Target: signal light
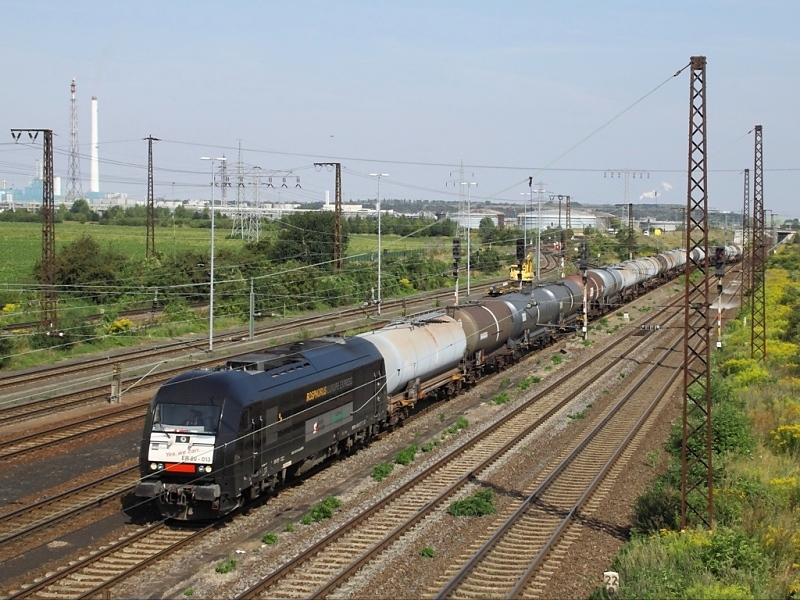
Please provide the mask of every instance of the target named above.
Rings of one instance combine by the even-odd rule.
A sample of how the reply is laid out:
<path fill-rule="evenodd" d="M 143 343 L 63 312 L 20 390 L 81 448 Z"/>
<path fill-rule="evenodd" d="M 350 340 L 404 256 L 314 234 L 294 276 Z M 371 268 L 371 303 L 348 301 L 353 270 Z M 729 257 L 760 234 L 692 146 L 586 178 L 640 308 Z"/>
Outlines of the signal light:
<path fill-rule="evenodd" d="M 461 242 L 460 238 L 454 238 L 453 241 L 452 251 L 453 259 L 457 261 L 461 256 Z"/>
<path fill-rule="evenodd" d="M 715 272 L 716 276 L 720 277 L 724 276 L 725 266 L 725 246 L 717 246 L 714 251 L 715 261 Z"/>
<path fill-rule="evenodd" d="M 525 258 L 525 243 L 523 239 L 516 239 L 516 258 L 518 262 L 522 262 Z"/>

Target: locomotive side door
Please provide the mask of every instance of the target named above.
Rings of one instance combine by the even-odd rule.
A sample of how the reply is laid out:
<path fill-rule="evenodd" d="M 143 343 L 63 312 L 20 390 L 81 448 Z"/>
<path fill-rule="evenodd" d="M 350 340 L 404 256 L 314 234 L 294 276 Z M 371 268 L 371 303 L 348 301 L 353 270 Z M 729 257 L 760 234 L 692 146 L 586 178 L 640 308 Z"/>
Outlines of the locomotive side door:
<path fill-rule="evenodd" d="M 261 456 L 263 437 L 265 434 L 265 423 L 260 411 L 256 411 L 253 418 L 251 420 L 251 426 L 253 442 L 252 455 L 252 474 L 258 474 L 261 468 Z"/>
<path fill-rule="evenodd" d="M 249 487 L 252 479 L 253 467 L 253 455 L 254 443 L 252 410 L 249 406 L 242 411 L 239 427 L 240 445 L 240 451 L 237 453 L 240 463 L 237 470 L 242 474 L 243 483 L 243 487 Z"/>
<path fill-rule="evenodd" d="M 270 449 L 277 445 L 279 421 L 278 416 L 279 414 L 277 406 L 274 406 L 265 410 L 266 417 L 263 423 L 261 432 L 260 465 L 267 465 L 271 457 L 268 455 L 264 457 L 264 452 L 269 453 Z"/>

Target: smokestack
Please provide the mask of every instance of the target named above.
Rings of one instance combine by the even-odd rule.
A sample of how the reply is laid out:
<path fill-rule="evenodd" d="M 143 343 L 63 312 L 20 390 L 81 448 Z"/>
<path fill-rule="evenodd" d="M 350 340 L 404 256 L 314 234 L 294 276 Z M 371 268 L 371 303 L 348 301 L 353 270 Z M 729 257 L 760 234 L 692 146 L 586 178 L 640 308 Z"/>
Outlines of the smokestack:
<path fill-rule="evenodd" d="M 99 193 L 99 172 L 98 149 L 98 125 L 97 98 L 93 95 L 91 107 L 91 156 L 90 179 L 90 191 L 94 193 Z"/>

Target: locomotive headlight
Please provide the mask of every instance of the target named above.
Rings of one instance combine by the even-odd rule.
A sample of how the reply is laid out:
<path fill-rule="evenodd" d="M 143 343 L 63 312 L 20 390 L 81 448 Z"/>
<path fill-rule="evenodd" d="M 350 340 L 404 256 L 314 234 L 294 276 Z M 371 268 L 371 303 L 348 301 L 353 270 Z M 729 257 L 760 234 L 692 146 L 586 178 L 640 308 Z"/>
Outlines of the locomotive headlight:
<path fill-rule="evenodd" d="M 150 466 L 151 471 L 153 471 L 157 470 L 158 466 L 156 463 L 151 463 Z"/>
<path fill-rule="evenodd" d="M 212 470 L 212 469 L 211 465 L 206 465 L 205 467 L 205 471 L 206 473 L 210 473 Z"/>

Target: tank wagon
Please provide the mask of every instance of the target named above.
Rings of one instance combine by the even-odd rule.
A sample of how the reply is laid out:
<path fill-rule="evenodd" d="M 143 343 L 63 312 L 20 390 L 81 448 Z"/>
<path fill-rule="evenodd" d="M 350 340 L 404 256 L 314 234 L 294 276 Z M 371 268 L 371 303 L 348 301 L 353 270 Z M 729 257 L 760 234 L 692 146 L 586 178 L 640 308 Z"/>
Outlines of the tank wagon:
<path fill-rule="evenodd" d="M 140 447 L 140 479 L 135 495 L 155 501 L 163 515 L 180 520 L 216 519 L 333 456 L 353 451 L 380 432 L 402 422 L 421 398 L 448 398 L 490 372 L 501 370 L 519 359 L 528 350 L 544 347 L 565 331 L 575 330 L 582 311 L 584 288 L 582 276 L 571 275 L 563 280 L 395 322 L 379 330 L 351 337 L 324 337 L 286 345 L 229 360 L 222 368 L 190 370 L 168 381 L 157 392 L 149 406 Z M 639 259 L 586 271 L 586 294 L 591 314 L 601 314 L 680 271 L 685 263 L 685 251 L 670 251 L 653 258 Z"/>
<path fill-rule="evenodd" d="M 686 250 L 670 250 L 651 257 L 629 260 L 615 265 L 593 268 L 586 271 L 586 291 L 588 311 L 592 318 L 615 309 L 621 304 L 629 301 L 648 290 L 673 278 L 684 269 L 686 258 Z M 563 281 L 572 281 L 583 290 L 583 275 L 573 274 L 566 277 Z"/>

